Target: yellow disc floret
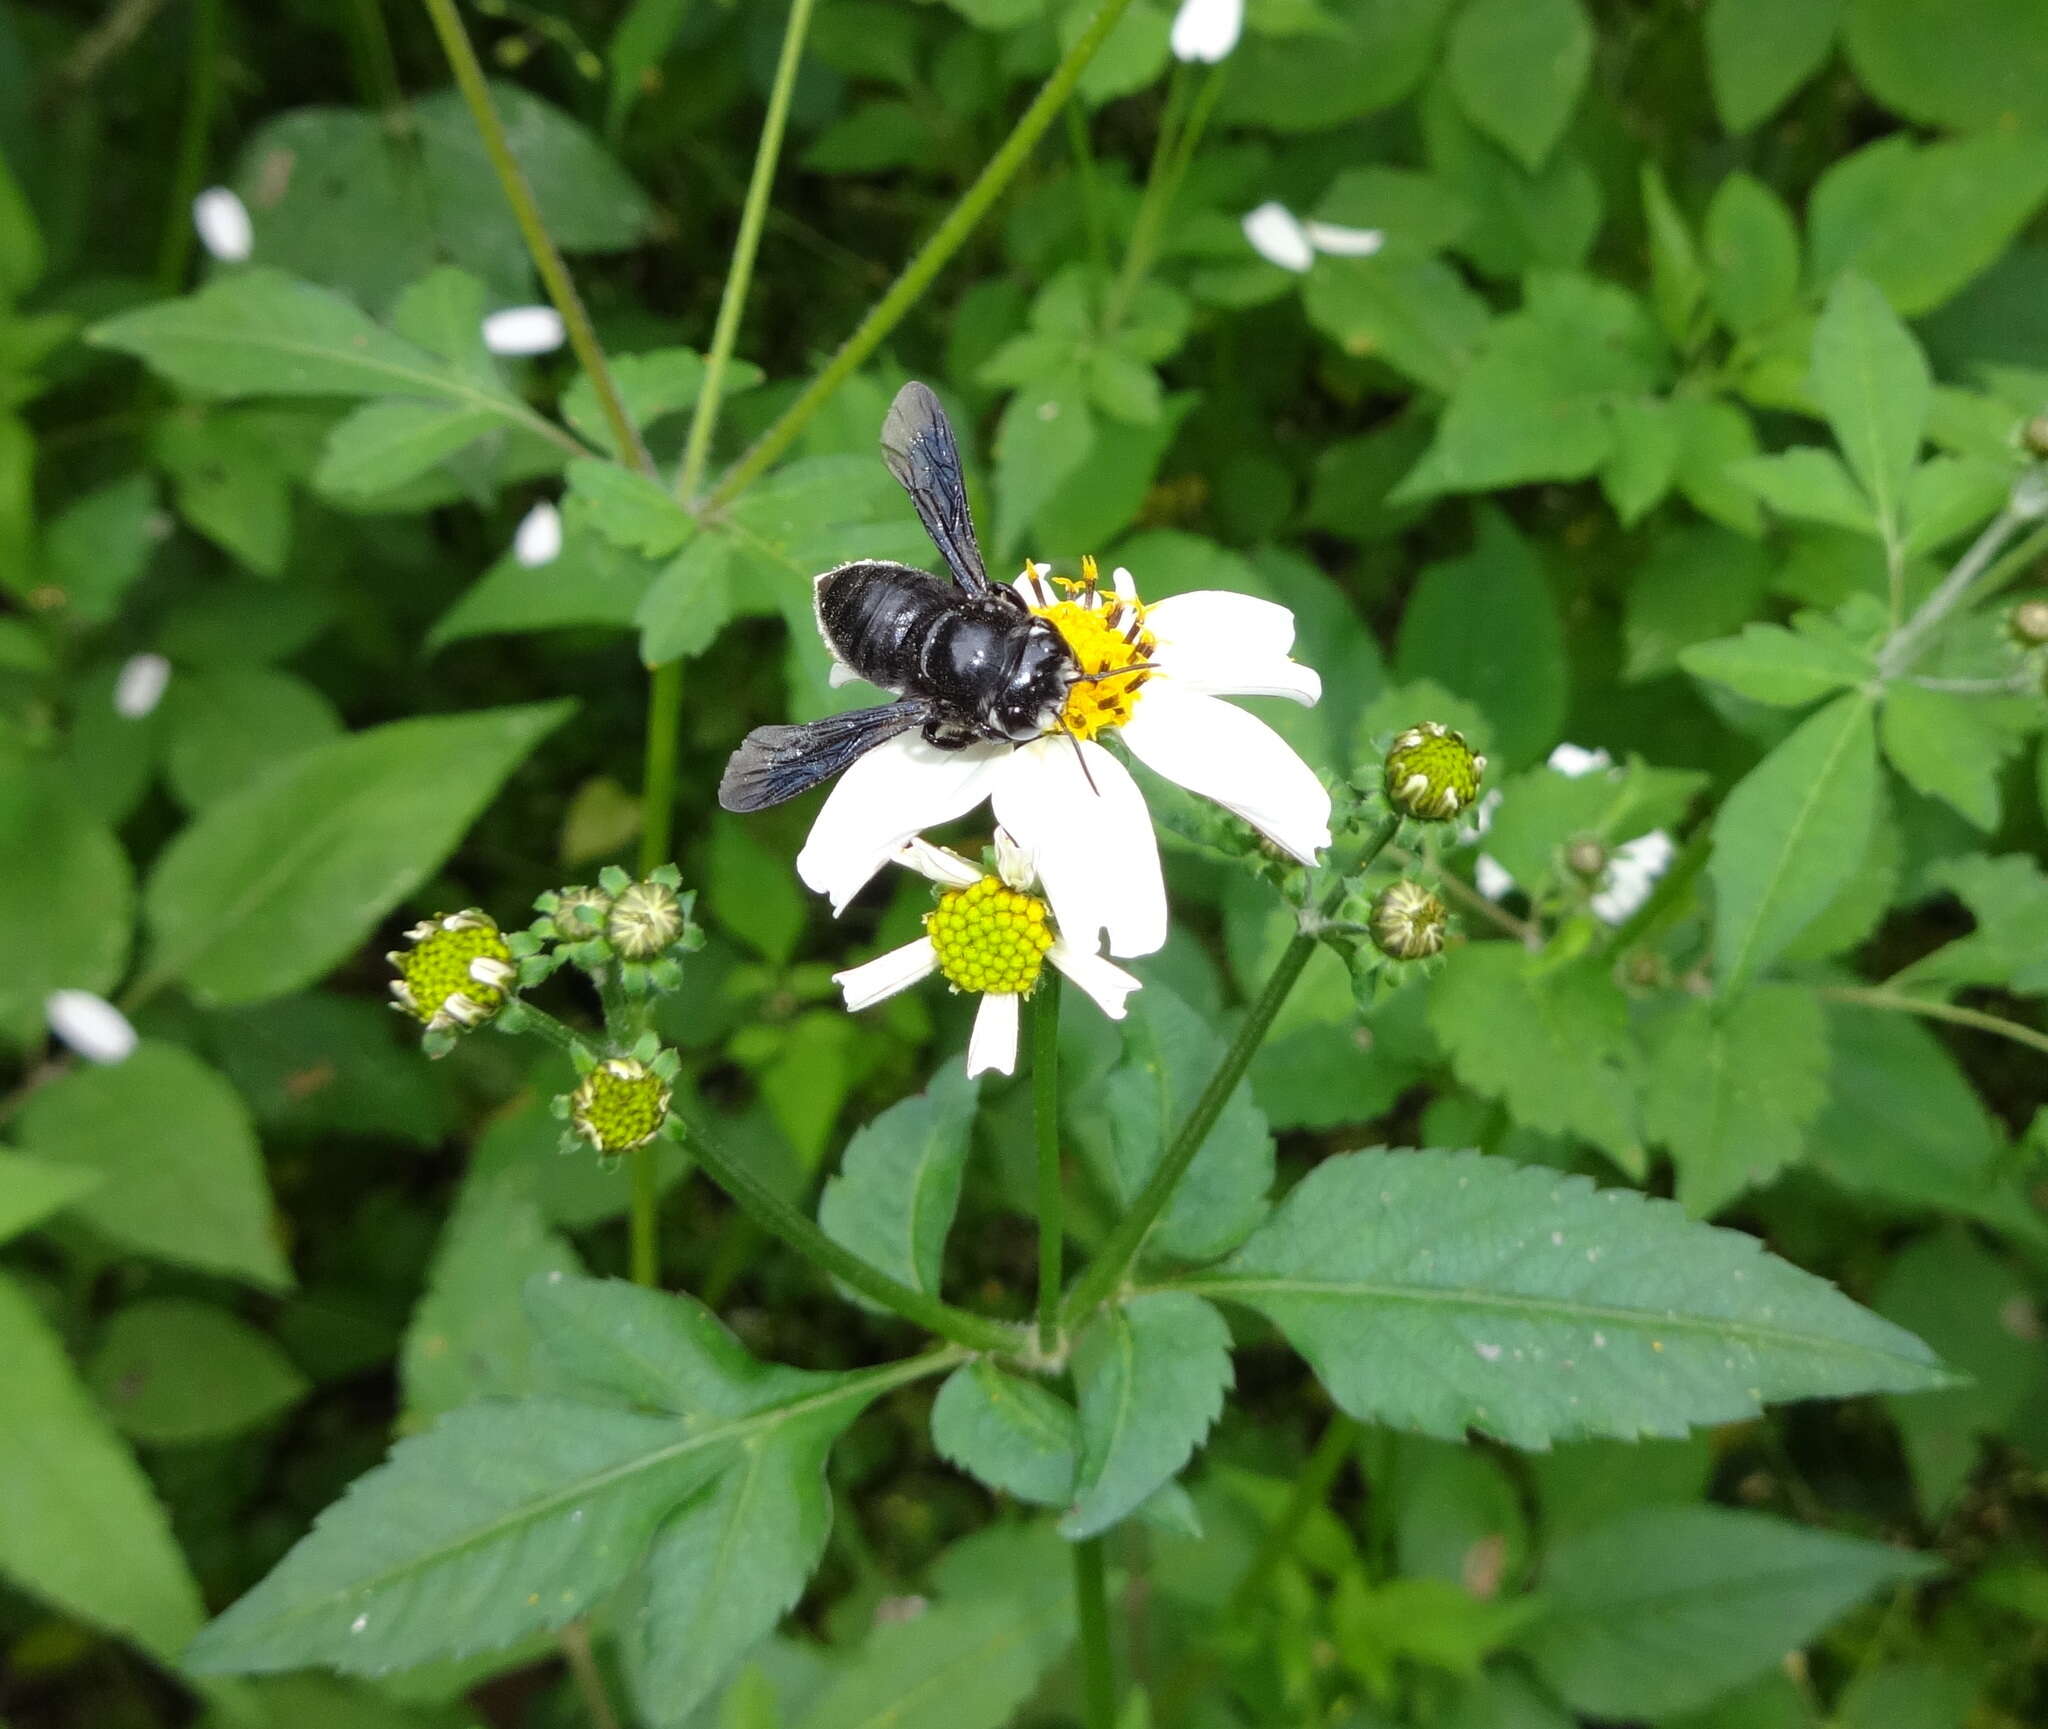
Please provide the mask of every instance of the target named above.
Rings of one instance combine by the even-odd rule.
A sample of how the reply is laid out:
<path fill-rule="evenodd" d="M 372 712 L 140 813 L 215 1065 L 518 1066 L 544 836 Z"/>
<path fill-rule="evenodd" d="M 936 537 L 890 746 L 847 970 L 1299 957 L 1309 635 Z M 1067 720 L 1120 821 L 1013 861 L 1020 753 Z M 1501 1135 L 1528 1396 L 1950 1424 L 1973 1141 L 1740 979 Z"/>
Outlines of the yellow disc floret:
<path fill-rule="evenodd" d="M 406 933 L 413 947 L 386 955 L 400 976 L 390 987 L 398 1006 L 436 1032 L 472 1028 L 491 1018 L 503 1006 L 516 975 L 510 951 L 496 923 L 481 910 L 471 909 L 421 922 Z"/>
<path fill-rule="evenodd" d="M 1035 986 L 1054 938 L 1045 901 L 1007 886 L 995 876 L 985 876 L 973 885 L 944 893 L 924 921 L 942 975 L 958 990 L 984 994 L 1029 994 Z"/>
<path fill-rule="evenodd" d="M 571 1130 L 602 1153 L 616 1154 L 637 1149 L 652 1140 L 663 1124 L 671 1099 L 671 1089 L 662 1075 L 633 1057 L 612 1058 L 597 1063 L 570 1097 Z"/>
<path fill-rule="evenodd" d="M 1150 663 L 1157 641 L 1144 627 L 1144 608 L 1139 602 L 1099 590 L 1095 559 L 1083 558 L 1081 582 L 1055 579 L 1069 597 L 1031 610 L 1051 623 L 1074 657 L 1083 678 L 1071 686 L 1060 721 L 1061 728 L 1084 741 L 1129 721 L 1144 683 L 1151 677 Z"/>

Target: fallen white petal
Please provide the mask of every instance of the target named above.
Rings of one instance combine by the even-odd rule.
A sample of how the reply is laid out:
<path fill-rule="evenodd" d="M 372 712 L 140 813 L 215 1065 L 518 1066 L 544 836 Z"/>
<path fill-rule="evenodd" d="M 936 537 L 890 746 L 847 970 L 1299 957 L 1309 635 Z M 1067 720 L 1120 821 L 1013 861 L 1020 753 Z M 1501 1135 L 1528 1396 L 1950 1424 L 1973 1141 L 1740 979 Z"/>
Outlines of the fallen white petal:
<path fill-rule="evenodd" d="M 152 713 L 160 703 L 168 684 L 172 668 L 167 658 L 158 653 L 141 653 L 131 656 L 121 667 L 114 686 L 113 703 L 116 714 L 127 719 L 141 719 Z"/>
<path fill-rule="evenodd" d="M 1361 257 L 1370 256 L 1380 251 L 1385 243 L 1385 231 L 1377 229 L 1359 229 L 1310 219 L 1303 224 L 1304 234 L 1316 250 L 1332 256 Z"/>
<path fill-rule="evenodd" d="M 983 874 L 979 866 L 947 848 L 940 847 L 919 836 L 913 836 L 898 849 L 896 862 L 936 883 L 951 887 L 971 886 L 979 881 Z"/>
<path fill-rule="evenodd" d="M 1475 859 L 1474 870 L 1475 885 L 1481 894 L 1491 901 L 1503 900 L 1516 886 L 1513 876 L 1489 855 L 1481 854 Z"/>
<path fill-rule="evenodd" d="M 1228 56 L 1238 42 L 1243 24 L 1244 0 L 1183 0 L 1170 32 L 1170 48 L 1178 60 L 1213 64 Z"/>
<path fill-rule="evenodd" d="M 921 937 L 911 943 L 890 951 L 856 967 L 834 974 L 832 981 L 842 987 L 848 1011 L 859 1011 L 892 996 L 930 976 L 937 968 L 936 954 L 929 939 Z"/>
<path fill-rule="evenodd" d="M 1167 935 L 1167 907 L 1156 837 L 1142 794 L 1125 766 L 1099 745 L 1053 734 L 1016 749 L 1007 759 L 992 792 L 995 815 L 1029 857 L 1062 936 L 1084 948 L 1100 947 L 1105 934 L 1109 953 L 1122 956 L 1148 955 L 1162 946 Z"/>
<path fill-rule="evenodd" d="M 552 306 L 532 305 L 504 309 L 487 315 L 482 322 L 483 339 L 489 352 L 503 356 L 531 356 L 549 353 L 563 345 L 566 333 L 561 315 Z"/>
<path fill-rule="evenodd" d="M 1248 213 L 1241 222 L 1246 239 L 1259 255 L 1280 268 L 1297 273 L 1306 272 L 1313 263 L 1314 251 L 1302 224 L 1284 205 L 1269 201 Z"/>
<path fill-rule="evenodd" d="M 47 1021 L 52 1033 L 79 1055 L 97 1063 L 111 1065 L 124 1061 L 134 1050 L 139 1039 L 135 1029 L 119 1009 L 98 995 L 81 990 L 65 989 L 51 993 L 45 1003 Z"/>
<path fill-rule="evenodd" d="M 202 245 L 211 256 L 224 262 L 239 263 L 247 260 L 253 252 L 253 228 L 249 212 L 240 197 L 228 187 L 214 186 L 201 191 L 193 200 L 192 215 L 195 230 Z"/>
<path fill-rule="evenodd" d="M 1313 864 L 1317 853 L 1330 844 L 1331 795 L 1304 760 L 1268 724 L 1242 709 L 1169 680 L 1147 689 L 1122 733 L 1130 749 L 1156 772 L 1238 814 L 1302 863 Z"/>
<path fill-rule="evenodd" d="M 991 1071 L 1009 1074 L 1015 1069 L 1019 1026 L 1019 997 L 1014 994 L 983 994 L 977 1009 L 967 1055 L 967 1072 L 970 1077 Z"/>
<path fill-rule="evenodd" d="M 1612 757 L 1603 749 L 1587 749 L 1567 742 L 1556 746 L 1547 760 L 1547 766 L 1569 778 L 1575 779 L 1613 766 Z"/>
<path fill-rule="evenodd" d="M 1622 924 L 1647 900 L 1657 880 L 1669 868 L 1677 848 L 1665 831 L 1654 831 L 1616 847 L 1610 858 L 1606 882 L 1590 903 L 1595 916 L 1610 924 Z"/>
<path fill-rule="evenodd" d="M 563 531 L 560 513 L 554 502 L 542 501 L 534 505 L 520 521 L 514 535 L 513 548 L 516 563 L 527 568 L 542 567 L 554 561 L 560 554 L 563 542 Z"/>
<path fill-rule="evenodd" d="M 830 897 L 836 915 L 911 836 L 960 816 L 987 798 L 1001 764 L 1014 753 L 1009 745 L 975 745 L 959 751 L 940 751 L 912 731 L 885 742 L 855 762 L 839 779 L 820 810 L 797 861 L 798 874 L 807 886 Z"/>
<path fill-rule="evenodd" d="M 1059 937 L 1046 954 L 1052 964 L 1095 1002 L 1105 1015 L 1112 1019 L 1124 1019 L 1128 997 L 1142 982 L 1101 955 L 1081 949 Z"/>

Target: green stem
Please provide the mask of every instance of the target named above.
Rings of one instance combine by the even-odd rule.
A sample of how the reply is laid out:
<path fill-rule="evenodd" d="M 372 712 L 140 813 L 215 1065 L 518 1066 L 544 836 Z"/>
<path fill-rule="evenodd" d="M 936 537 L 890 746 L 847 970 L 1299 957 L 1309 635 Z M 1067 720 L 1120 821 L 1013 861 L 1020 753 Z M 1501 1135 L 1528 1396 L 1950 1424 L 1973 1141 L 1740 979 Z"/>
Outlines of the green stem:
<path fill-rule="evenodd" d="M 669 859 L 672 840 L 683 687 L 681 661 L 671 661 L 654 668 L 649 686 L 644 752 L 640 869 L 644 875 Z"/>
<path fill-rule="evenodd" d="M 1059 980 L 1049 972 L 1042 979 L 1032 1003 L 1032 1082 L 1037 1149 L 1039 1261 L 1037 1314 L 1040 1354 L 1050 1357 L 1055 1353 L 1058 1331 L 1064 1236 L 1059 1102 Z"/>
<path fill-rule="evenodd" d="M 1897 582 L 1894 586 L 1894 631 L 1879 657 L 1879 675 L 1893 678 L 1908 668 L 1919 655 L 1924 639 L 1966 595 L 2024 520 L 2008 507 L 1992 520 L 1939 585 L 1903 625 L 1897 624 Z"/>
<path fill-rule="evenodd" d="M 664 1143 L 658 1139 L 638 1149 L 632 1155 L 629 1220 L 629 1270 L 632 1283 L 652 1288 L 660 1284 L 658 1233 L 659 1188 L 658 1150 Z"/>
<path fill-rule="evenodd" d="M 595 1055 L 591 1042 L 553 1015 L 522 998 L 506 1008 L 494 1025 L 507 1034 L 534 1033 L 564 1052 L 572 1053 L 580 1049 Z"/>
<path fill-rule="evenodd" d="M 706 502 L 710 508 L 728 503 L 775 464 L 842 383 L 863 364 L 916 303 L 1021 168 L 1036 143 L 1072 93 L 1086 67 L 1132 0 L 1102 0 L 1102 4 L 972 185 L 816 378 L 722 477 Z"/>
<path fill-rule="evenodd" d="M 644 474 L 657 478 L 654 466 L 619 392 L 590 319 L 561 254 L 547 230 L 528 181 L 513 152 L 489 94 L 487 80 L 452 0 L 423 0 L 456 81 L 550 301 L 562 317 L 570 346 L 597 396 L 616 451 Z"/>
<path fill-rule="evenodd" d="M 2048 1034 L 2002 1017 L 1932 999 L 1875 988 L 1836 986 L 1821 986 L 1817 993 L 1825 999 L 1866 1007 L 1906 1013 L 1987 1032 L 2048 1053 Z"/>
<path fill-rule="evenodd" d="M 1097 171 L 1088 134 L 1087 118 L 1080 101 L 1068 102 L 1064 110 L 1070 148 L 1073 155 L 1091 261 L 1097 271 L 1106 274 L 1108 270 L 1108 253 Z"/>
<path fill-rule="evenodd" d="M 1340 1470 L 1353 1452 L 1364 1430 L 1353 1417 L 1340 1413 L 1333 1416 L 1294 1483 L 1289 1499 L 1232 1593 L 1225 1610 L 1225 1622 L 1235 1621 L 1254 1607 L 1270 1581 L 1270 1577 L 1291 1550 L 1302 1527 L 1314 1509 L 1324 1504 Z"/>
<path fill-rule="evenodd" d="M 1137 1257 L 1153 1224 L 1163 1211 L 1263 1041 L 1279 1011 L 1316 949 L 1318 937 L 1301 929 L 1281 955 L 1219 1065 L 1144 1186 L 1075 1286 L 1062 1311 L 1070 1329 L 1117 1289 Z M 1399 830 L 1400 816 L 1389 815 L 1357 858 L 1338 876 L 1325 895 L 1321 912 L 1326 917 L 1340 903 L 1348 879 L 1365 869 Z"/>
<path fill-rule="evenodd" d="M 191 20 L 187 78 L 188 94 L 181 122 L 169 211 L 158 254 L 156 279 L 163 293 L 174 293 L 186 278 L 195 238 L 191 210 L 205 174 L 210 133 L 217 103 L 222 13 L 221 0 L 195 0 Z"/>
<path fill-rule="evenodd" d="M 1115 1682 L 1110 1644 L 1106 1557 L 1104 1539 L 1099 1536 L 1073 1544 L 1075 1593 L 1082 1651 L 1086 1729 L 1114 1729 L 1116 1713 Z"/>
<path fill-rule="evenodd" d="M 1120 322 L 1136 292 L 1151 272 L 1159 242 L 1181 184 L 1221 92 L 1224 67 L 1220 62 L 1210 70 L 1183 125 L 1174 128 L 1171 97 L 1167 124 L 1163 124 L 1141 206 L 1133 227 L 1123 266 L 1105 314 L 1105 327 L 1113 329 Z M 1175 70 L 1177 92 L 1192 69 L 1183 62 Z"/>
<path fill-rule="evenodd" d="M 717 421 L 725 374 L 735 345 L 760 239 L 814 0 L 792 0 L 738 230 L 705 363 L 704 378 L 687 435 L 676 485 L 677 495 L 686 506 L 692 504 L 701 483 Z"/>
<path fill-rule="evenodd" d="M 366 97 L 388 116 L 396 115 L 403 109 L 404 99 L 394 51 L 379 0 L 350 0 L 347 29 L 357 77 Z"/>
<path fill-rule="evenodd" d="M 619 1722 L 610 1700 L 603 1677 L 592 1650 L 587 1625 L 583 1620 L 576 1620 L 559 1630 L 558 1639 L 577 1688 L 595 1729 L 619 1729 Z"/>
<path fill-rule="evenodd" d="M 748 1163 L 734 1157 L 691 1122 L 677 1124 L 701 1167 L 759 1226 L 843 1282 L 887 1308 L 945 1338 L 976 1351 L 1015 1353 L 1023 1342 L 1017 1328 L 957 1308 L 936 1297 L 907 1286 L 829 1237 L 810 1219 L 767 1185 Z"/>

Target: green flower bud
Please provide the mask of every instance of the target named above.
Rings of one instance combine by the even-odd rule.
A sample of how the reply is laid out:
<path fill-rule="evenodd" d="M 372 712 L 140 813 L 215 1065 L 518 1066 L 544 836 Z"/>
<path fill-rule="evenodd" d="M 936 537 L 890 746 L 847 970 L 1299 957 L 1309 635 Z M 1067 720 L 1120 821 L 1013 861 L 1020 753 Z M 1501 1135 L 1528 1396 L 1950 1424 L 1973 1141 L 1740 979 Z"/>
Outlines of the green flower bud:
<path fill-rule="evenodd" d="M 668 950 L 683 933 L 685 914 L 675 889 L 653 880 L 631 884 L 613 900 L 604 931 L 614 950 L 626 960 L 650 961 Z"/>
<path fill-rule="evenodd" d="M 469 909 L 421 922 L 406 933 L 411 949 L 390 952 L 386 957 L 401 976 L 390 985 L 396 1007 L 420 1020 L 431 1033 L 472 1029 L 493 1017 L 504 1005 L 517 978 L 512 953 L 494 920 L 478 909 Z"/>
<path fill-rule="evenodd" d="M 1602 842 L 1592 836 L 1582 836 L 1570 842 L 1565 850 L 1564 859 L 1567 869 L 1580 878 L 1590 881 L 1597 881 L 1607 869 L 1608 853 Z"/>
<path fill-rule="evenodd" d="M 1461 734 L 1433 721 L 1409 729 L 1396 738 L 1385 759 L 1384 785 L 1387 798 L 1399 813 L 1425 821 L 1449 821 L 1474 802 L 1487 758 L 1472 752 Z"/>
<path fill-rule="evenodd" d="M 2022 649 L 2032 649 L 2048 644 L 2048 595 L 2036 595 L 2021 599 L 2011 607 L 2006 620 L 2006 629 L 2011 640 Z"/>
<path fill-rule="evenodd" d="M 1442 952 L 1446 937 L 1447 911 L 1442 901 L 1421 884 L 1402 879 L 1381 892 L 1373 904 L 1369 925 L 1374 945 L 1391 960 L 1410 961 L 1425 959 Z"/>
<path fill-rule="evenodd" d="M 2020 425 L 2017 435 L 2017 441 L 2023 451 L 2037 459 L 2048 459 L 2048 412 L 2043 412 L 2028 419 Z"/>
<path fill-rule="evenodd" d="M 671 1088 L 658 1066 L 651 1066 L 634 1057 L 611 1057 L 596 1063 L 570 1097 L 569 1117 L 572 1132 L 603 1154 L 619 1154 L 639 1148 L 654 1139 L 663 1124 L 671 1099 Z"/>
<path fill-rule="evenodd" d="M 549 918 L 559 941 L 581 941 L 603 935 L 613 905 L 611 897 L 598 888 L 582 885 L 571 885 L 539 897 L 534 905 Z"/>

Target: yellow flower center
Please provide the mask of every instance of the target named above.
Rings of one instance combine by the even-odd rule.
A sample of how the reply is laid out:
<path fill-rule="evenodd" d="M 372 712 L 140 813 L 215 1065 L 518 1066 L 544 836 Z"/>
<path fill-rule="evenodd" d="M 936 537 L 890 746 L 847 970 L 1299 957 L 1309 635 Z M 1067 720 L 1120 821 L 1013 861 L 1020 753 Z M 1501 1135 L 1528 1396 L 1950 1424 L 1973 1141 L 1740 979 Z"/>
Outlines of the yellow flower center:
<path fill-rule="evenodd" d="M 1054 579 L 1071 597 L 1031 610 L 1049 621 L 1065 642 L 1084 677 L 1071 686 L 1059 723 L 1062 729 L 1084 741 L 1129 721 L 1144 683 L 1152 676 L 1149 666 L 1157 641 L 1143 626 L 1144 609 L 1141 603 L 1099 591 L 1095 559 L 1082 559 L 1083 580 Z"/>
<path fill-rule="evenodd" d="M 1044 900 L 1011 888 L 994 876 L 986 876 L 971 886 L 946 892 L 923 922 L 935 951 L 940 972 L 958 990 L 984 994 L 1029 994 L 1039 978 L 1045 954 L 1054 941 Z"/>
<path fill-rule="evenodd" d="M 616 1154 L 636 1149 L 652 1140 L 661 1127 L 671 1100 L 671 1089 L 661 1077 L 633 1058 L 612 1058 L 599 1063 L 577 1088 L 571 1098 L 571 1121 L 573 1132 L 603 1153 Z"/>

